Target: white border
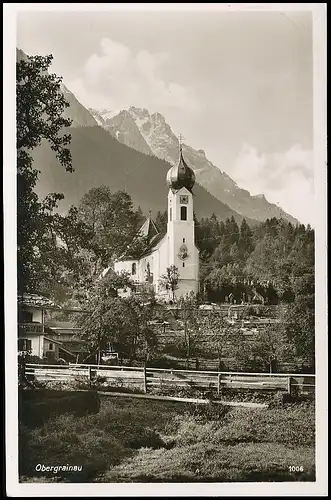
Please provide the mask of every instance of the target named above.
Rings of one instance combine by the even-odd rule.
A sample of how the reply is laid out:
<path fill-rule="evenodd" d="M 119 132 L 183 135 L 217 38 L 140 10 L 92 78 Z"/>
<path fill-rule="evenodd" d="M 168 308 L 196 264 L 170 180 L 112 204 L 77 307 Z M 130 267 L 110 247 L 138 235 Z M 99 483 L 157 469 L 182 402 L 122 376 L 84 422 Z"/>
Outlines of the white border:
<path fill-rule="evenodd" d="M 272 3 L 212 4 L 191 3 L 187 4 L 164 3 L 154 4 L 105 4 L 99 3 L 61 4 L 18 4 L 5 3 L 3 7 L 4 31 L 3 57 L 4 63 L 4 112 L 3 119 L 4 141 L 4 186 L 3 190 L 4 202 L 5 316 L 6 424 L 6 443 L 7 495 L 28 497 L 51 496 L 194 496 L 327 496 L 327 490 L 327 339 L 327 298 L 326 275 L 327 270 L 326 209 L 327 156 L 326 147 L 326 4 L 299 3 L 283 4 Z M 16 161 L 15 138 L 15 72 L 16 50 L 16 14 L 20 11 L 101 11 L 109 10 L 132 11 L 203 11 L 207 9 L 220 11 L 313 11 L 314 59 L 314 149 L 315 171 L 316 242 L 316 335 L 317 427 L 316 462 L 317 474 L 316 483 L 202 483 L 122 484 L 99 484 L 93 483 L 71 484 L 18 484 L 17 455 L 18 444 L 17 435 L 17 409 L 16 328 L 17 307 L 16 302 L 16 188 L 15 169 Z"/>

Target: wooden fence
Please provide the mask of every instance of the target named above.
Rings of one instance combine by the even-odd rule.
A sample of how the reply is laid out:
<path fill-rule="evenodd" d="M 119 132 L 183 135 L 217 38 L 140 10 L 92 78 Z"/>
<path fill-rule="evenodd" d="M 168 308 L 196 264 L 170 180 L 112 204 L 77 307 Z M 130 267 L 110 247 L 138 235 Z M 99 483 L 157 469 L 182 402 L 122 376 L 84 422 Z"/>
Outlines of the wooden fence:
<path fill-rule="evenodd" d="M 169 369 L 142 367 L 131 367 L 81 364 L 57 365 L 27 364 L 25 369 L 26 377 L 35 377 L 36 380 L 44 382 L 51 381 L 61 382 L 78 381 L 97 381 L 104 387 L 108 387 L 132 389 L 146 393 L 152 388 L 167 389 L 172 387 L 183 388 L 197 388 L 215 390 L 220 393 L 222 388 L 233 389 L 269 390 L 278 390 L 290 393 L 296 391 L 300 394 L 315 395 L 315 375 L 307 374 L 249 373 L 185 370 Z"/>

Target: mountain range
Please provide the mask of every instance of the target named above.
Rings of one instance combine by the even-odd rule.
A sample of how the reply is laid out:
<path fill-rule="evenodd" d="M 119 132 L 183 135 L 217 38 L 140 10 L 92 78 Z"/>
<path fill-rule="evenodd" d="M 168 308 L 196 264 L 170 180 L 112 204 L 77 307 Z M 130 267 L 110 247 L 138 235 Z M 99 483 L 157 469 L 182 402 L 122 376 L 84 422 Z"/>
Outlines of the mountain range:
<path fill-rule="evenodd" d="M 132 106 L 129 108 L 121 111 L 115 115 L 108 110 L 99 111 L 94 109 L 90 109 L 91 113 L 101 126 L 108 131 L 121 142 L 142 152 L 152 154 L 173 164 L 178 161 L 179 142 L 169 125 L 160 113 L 149 114 L 148 110 Z M 295 224 L 299 221 L 276 205 L 268 202 L 263 194 L 253 196 L 246 190 L 241 188 L 231 179 L 227 173 L 221 170 L 208 160 L 203 149 L 197 150 L 186 144 L 182 145 L 184 156 L 195 172 L 197 182 L 218 199 L 225 203 L 233 210 L 246 217 L 261 221 L 272 217 L 283 218 Z"/>
<path fill-rule="evenodd" d="M 130 194 L 135 205 L 140 206 L 146 214 L 150 209 L 155 216 L 157 210 L 166 211 L 167 188 L 165 178 L 167 170 L 178 161 L 179 147 L 178 140 L 171 128 L 160 113 L 151 114 L 145 109 L 133 107 L 119 111 L 86 109 L 65 85 L 60 85 L 69 105 L 64 114 L 73 120 L 69 131 L 72 135 L 71 150 L 75 172 L 71 175 L 65 172 L 46 143 L 34 150 L 34 164 L 41 172 L 37 188 L 38 193 L 43 196 L 50 192 L 61 192 L 66 196 L 60 207 L 64 211 L 72 204 L 77 204 L 83 195 L 91 188 L 106 184 L 114 191 L 118 189 L 126 190 Z M 295 224 L 299 222 L 279 207 L 268 202 L 263 195 L 251 196 L 249 192 L 241 188 L 225 173 L 211 163 L 202 149 L 197 150 L 183 143 L 183 152 L 185 159 L 196 173 L 196 183 L 194 188 L 195 200 L 195 209 L 197 217 L 205 217 L 215 213 L 221 221 L 233 215 L 238 222 L 245 218 L 250 224 L 272 217 L 283 218 Z M 17 59 L 27 58 L 23 51 L 17 49 Z"/>

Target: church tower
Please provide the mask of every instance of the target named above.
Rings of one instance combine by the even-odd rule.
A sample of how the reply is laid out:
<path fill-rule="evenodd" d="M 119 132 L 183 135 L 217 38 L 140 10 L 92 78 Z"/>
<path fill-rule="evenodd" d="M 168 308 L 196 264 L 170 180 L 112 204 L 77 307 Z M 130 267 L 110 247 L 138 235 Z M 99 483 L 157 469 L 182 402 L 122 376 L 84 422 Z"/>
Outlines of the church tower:
<path fill-rule="evenodd" d="M 183 157 L 182 147 L 180 144 L 180 149 L 179 162 L 168 171 L 167 176 L 167 183 L 169 188 L 168 197 L 168 221 L 167 225 L 168 265 L 169 267 L 173 265 L 177 267 L 179 272 L 179 281 L 176 296 L 184 296 L 192 291 L 196 294 L 199 290 L 199 252 L 195 244 L 195 233 L 193 213 L 193 203 L 194 203 L 192 190 L 195 182 L 195 175 L 192 169 L 188 166 Z"/>

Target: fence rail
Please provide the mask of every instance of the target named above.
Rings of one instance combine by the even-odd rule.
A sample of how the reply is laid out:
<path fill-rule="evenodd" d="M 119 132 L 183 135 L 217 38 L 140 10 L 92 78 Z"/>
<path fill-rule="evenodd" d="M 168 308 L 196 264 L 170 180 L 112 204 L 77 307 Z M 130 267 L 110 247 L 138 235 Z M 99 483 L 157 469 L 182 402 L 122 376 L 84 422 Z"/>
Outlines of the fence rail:
<path fill-rule="evenodd" d="M 307 374 L 250 373 L 234 372 L 201 371 L 157 368 L 78 364 L 62 365 L 27 364 L 25 369 L 26 377 L 35 377 L 36 380 L 45 382 L 49 381 L 68 382 L 77 380 L 84 381 L 99 381 L 104 387 L 133 388 L 147 393 L 149 388 L 158 387 L 162 389 L 177 387 L 216 389 L 219 394 L 222 389 L 281 390 L 291 394 L 294 390 L 301 394 L 315 395 L 315 375 Z"/>

